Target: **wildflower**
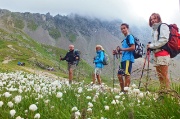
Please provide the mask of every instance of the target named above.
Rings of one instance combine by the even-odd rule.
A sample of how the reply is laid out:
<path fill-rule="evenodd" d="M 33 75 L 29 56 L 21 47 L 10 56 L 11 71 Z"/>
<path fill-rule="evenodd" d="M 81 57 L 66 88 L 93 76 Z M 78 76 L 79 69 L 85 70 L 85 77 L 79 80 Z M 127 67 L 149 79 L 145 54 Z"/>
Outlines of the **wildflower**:
<path fill-rule="evenodd" d="M 53 107 L 55 106 L 51 106 L 51 109 L 55 108 Z"/>
<path fill-rule="evenodd" d="M 14 98 L 15 102 L 16 104 L 17 102 L 17 104 L 21 102 L 22 97 L 19 95 Z"/>
<path fill-rule="evenodd" d="M 129 87 L 124 87 L 124 90 L 127 91 L 128 91 Z"/>
<path fill-rule="evenodd" d="M 5 92 L 4 95 L 7 99 L 9 97 L 13 94 L 8 93 L 10 92 Z"/>
<path fill-rule="evenodd" d="M 116 112 L 116 115 L 119 115 L 120 113 L 121 112 Z"/>
<path fill-rule="evenodd" d="M 0 82 L 0 86 L 2 87 L 3 86 L 3 82 Z"/>
<path fill-rule="evenodd" d="M 79 119 L 78 118 L 80 115 L 81 117 L 81 115 L 79 111 L 76 111 L 75 114 L 75 118 Z"/>
<path fill-rule="evenodd" d="M 109 106 L 104 106 L 105 110 L 109 110 Z"/>
<path fill-rule="evenodd" d="M 140 90 L 138 89 L 133 89 L 133 93 L 138 94 L 140 93 Z"/>
<path fill-rule="evenodd" d="M 120 92 L 119 94 L 120 96 L 124 94 L 124 92 Z"/>
<path fill-rule="evenodd" d="M 18 91 L 21 95 L 22 91 L 23 93 L 22 89 L 18 89 Z"/>
<path fill-rule="evenodd" d="M 89 106 L 90 108 L 94 106 L 93 105 L 90 101 L 88 104 L 88 108 Z"/>
<path fill-rule="evenodd" d="M 92 108 L 88 108 L 87 111 L 87 112 L 92 113 Z"/>
<path fill-rule="evenodd" d="M 39 108 L 34 104 L 32 104 L 29 106 L 29 110 L 34 111 L 35 111 Z"/>
<path fill-rule="evenodd" d="M 79 87 L 78 89 L 78 93 L 82 93 L 82 87 Z"/>
<path fill-rule="evenodd" d="M 40 114 L 38 112 L 36 115 L 35 113 L 34 119 L 39 119 L 40 118 Z"/>
<path fill-rule="evenodd" d="M 79 110 L 76 108 L 78 107 L 74 107 L 70 110 L 75 111 Z"/>
<path fill-rule="evenodd" d="M 136 84 L 132 84 L 132 88 L 136 88 Z"/>
<path fill-rule="evenodd" d="M 15 118 L 18 119 L 24 119 L 19 116 Z"/>
<path fill-rule="evenodd" d="M 11 108 L 12 108 L 14 104 L 12 102 L 8 102 L 7 105 Z"/>
<path fill-rule="evenodd" d="M 138 96 L 139 98 L 143 98 L 144 97 L 143 93 L 139 93 Z"/>
<path fill-rule="evenodd" d="M 88 92 L 93 90 L 90 88 L 86 90 L 88 91 Z"/>
<path fill-rule="evenodd" d="M 47 104 L 48 104 L 50 100 L 45 100 L 44 103 Z"/>
<path fill-rule="evenodd" d="M 122 100 L 125 100 L 125 97 L 123 95 Z"/>
<path fill-rule="evenodd" d="M 1 108 L 4 103 L 1 101 L 0 102 L 0 106 Z"/>
<path fill-rule="evenodd" d="M 90 100 L 92 98 L 89 96 L 87 96 L 86 99 Z"/>
<path fill-rule="evenodd" d="M 57 92 L 57 93 L 56 97 L 59 98 L 60 98 L 64 95 L 63 94 L 62 92 Z"/>
<path fill-rule="evenodd" d="M 11 112 L 10 113 L 11 117 L 15 117 L 14 116 L 16 112 L 14 109 L 9 111 Z"/>
<path fill-rule="evenodd" d="M 116 104 L 116 101 L 114 100 L 110 103 L 114 105 Z"/>
<path fill-rule="evenodd" d="M 120 97 L 121 96 L 117 95 L 116 94 L 115 99 L 119 99 Z"/>
<path fill-rule="evenodd" d="M 102 117 L 99 119 L 106 119 L 108 118 Z"/>
<path fill-rule="evenodd" d="M 28 110 L 26 110 L 23 112 L 28 113 Z"/>

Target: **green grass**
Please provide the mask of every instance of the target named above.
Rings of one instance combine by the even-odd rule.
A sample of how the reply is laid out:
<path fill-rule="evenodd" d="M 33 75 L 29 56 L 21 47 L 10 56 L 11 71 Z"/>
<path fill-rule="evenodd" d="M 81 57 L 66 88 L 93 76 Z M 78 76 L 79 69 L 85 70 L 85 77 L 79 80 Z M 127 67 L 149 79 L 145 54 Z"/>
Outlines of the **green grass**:
<path fill-rule="evenodd" d="M 100 90 L 86 86 L 92 81 L 92 73 L 94 69 L 90 66 L 82 59 L 79 64 L 75 72 L 74 79 L 77 83 L 70 86 L 62 83 L 54 86 L 49 80 L 50 79 L 43 76 L 39 76 L 35 75 L 37 70 L 39 71 L 51 73 L 60 77 L 55 81 L 59 81 L 61 77 L 68 78 L 67 67 L 67 61 L 59 61 L 59 55 L 65 56 L 67 51 L 62 49 L 46 45 L 41 44 L 35 41 L 18 29 L 12 28 L 10 32 L 0 29 L 0 76 L 0 100 L 4 103 L 0 109 L 0 118 L 4 119 L 8 119 L 10 118 L 14 119 L 18 116 L 21 116 L 23 118 L 33 119 L 35 114 L 38 113 L 40 114 L 42 119 L 74 119 L 73 116 L 75 111 L 71 111 L 73 107 L 77 107 L 77 108 L 81 114 L 81 119 L 91 118 L 92 119 L 128 119 L 126 118 L 133 119 L 179 119 L 180 109 L 180 99 L 177 97 L 180 93 L 180 86 L 179 82 L 172 82 L 171 85 L 172 89 L 175 90 L 174 95 L 168 95 L 164 94 L 162 100 L 155 100 L 158 96 L 157 91 L 158 91 L 159 81 L 157 80 L 150 80 L 148 83 L 148 91 L 151 93 L 147 95 L 144 84 L 146 83 L 146 79 L 143 76 L 142 82 L 142 86 L 141 90 L 145 96 L 142 98 L 140 98 L 136 95 L 127 94 L 120 95 L 119 92 L 111 92 L 109 88 L 113 86 L 113 81 L 105 76 L 102 75 L 103 82 L 109 86 L 106 90 L 102 92 Z M 32 104 L 36 104 L 39 109 L 34 112 L 30 111 L 28 107 Z M 22 95 L 22 100 L 19 104 L 15 104 L 14 97 L 18 95 Z M 9 111 L 13 109 L 17 111 L 14 117 L 10 117 Z M 55 71 L 48 72 L 46 69 L 47 66 L 54 67 Z M 17 61 L 25 62 L 26 65 L 23 67 L 17 65 Z M 63 94 L 62 98 L 57 98 L 56 96 L 57 92 L 62 92 Z M 13 95 L 7 98 L 4 95 L 5 92 L 9 92 Z M 11 101 L 14 105 L 12 108 L 8 107 L 7 103 Z M 23 71 L 29 73 L 23 73 L 20 75 L 13 71 Z M 115 88 L 119 88 L 119 83 L 117 79 L 115 82 Z M 135 83 L 137 86 L 140 80 L 134 80 L 131 84 Z M 9 59 L 10 61 L 6 64 L 1 63 L 5 60 Z M 34 69 L 34 72 L 30 72 L 24 68 Z M 89 102 L 93 104 L 93 107 L 87 107 Z M 82 90 L 82 93 L 77 93 L 81 86 Z M 11 88 L 18 89 L 15 91 L 10 91 Z M 116 100 L 117 104 L 112 104 L 113 100 Z M 104 106 L 108 106 L 110 110 L 106 110 Z M 92 112 L 87 111 L 88 108 L 92 108 Z M 37 87 L 41 89 L 40 91 L 36 91 Z M 19 89 L 22 90 L 22 93 L 19 92 Z M 72 40 L 76 37 L 72 36 Z M 116 96 L 120 96 L 119 98 L 115 98 Z M 87 97 L 92 97 L 88 100 Z M 92 99 L 96 98 L 96 100 Z M 49 102 L 47 103 L 47 99 Z"/>
<path fill-rule="evenodd" d="M 66 36 L 68 37 L 70 42 L 72 42 L 72 43 L 76 41 L 76 35 L 72 33 L 70 33 Z"/>
<path fill-rule="evenodd" d="M 24 71 L 27 71 L 22 68 L 17 66 L 17 61 L 23 62 L 25 63 L 27 68 L 35 69 L 44 71 L 48 71 L 45 69 L 48 67 L 54 67 L 55 71 L 49 73 L 55 74 L 55 75 L 67 78 L 68 74 L 67 73 L 67 62 L 65 61 L 59 61 L 60 55 L 64 56 L 68 52 L 66 51 L 56 47 L 41 44 L 35 41 L 25 34 L 19 30 L 17 29 L 12 29 L 12 33 L 9 33 L 2 29 L 0 29 L 1 34 L 0 35 L 0 55 L 1 53 L 0 61 L 2 62 L 7 59 L 12 60 L 5 64 L 0 63 L 1 67 L 0 66 L 0 70 L 5 71 L 13 71 L 19 69 L 20 69 Z M 79 66 L 81 70 L 80 71 L 79 75 L 74 77 L 74 78 L 79 80 L 87 76 L 88 80 L 88 84 L 91 80 L 89 80 L 91 72 L 92 67 L 91 67 L 83 60 L 81 60 Z"/>
<path fill-rule="evenodd" d="M 28 22 L 27 26 L 30 30 L 35 31 L 38 27 L 38 26 L 33 20 Z"/>
<path fill-rule="evenodd" d="M 52 38 L 57 39 L 62 36 L 61 35 L 61 34 L 59 30 L 55 28 L 51 28 L 47 31 L 49 31 L 49 34 Z"/>
<path fill-rule="evenodd" d="M 82 116 L 76 119 L 84 119 L 88 118 L 95 119 L 107 118 L 116 119 L 125 119 L 129 118 L 140 119 L 179 119 L 180 106 L 179 102 L 180 100 L 174 97 L 169 95 L 165 95 L 161 100 L 156 100 L 157 94 L 152 92 L 153 93 L 148 94 L 145 92 L 141 92 L 145 95 L 141 98 L 134 93 L 123 94 L 119 94 L 119 92 L 110 92 L 105 86 L 103 91 L 96 88 L 92 88 L 83 83 L 79 83 L 69 86 L 65 84 L 61 83 L 56 83 L 52 85 L 52 81 L 47 79 L 45 80 L 43 76 L 39 76 L 25 73 L 10 72 L 4 74 L 0 73 L 3 78 L 4 85 L 0 82 L 1 86 L 0 91 L 1 97 L 0 101 L 4 102 L 1 108 L 0 106 L 0 118 L 6 119 L 7 118 L 11 118 L 9 111 L 13 109 L 17 112 L 13 118 L 19 117 L 33 119 L 35 114 L 39 113 L 43 119 L 47 119 L 51 118 L 56 119 L 74 119 L 74 113 L 79 111 Z M 35 112 L 29 110 L 29 106 L 34 103 L 38 108 Z M 14 97 L 19 95 L 23 98 L 19 103 L 15 103 Z M 5 97 L 4 92 L 10 92 L 11 96 L 9 97 Z M 11 102 L 15 105 L 13 107 L 9 107 L 6 103 Z M 13 88 L 18 89 L 17 91 L 9 91 L 7 90 L 13 87 Z M 62 97 L 58 98 L 56 94 L 60 92 L 62 93 Z M 77 107 L 78 110 L 72 110 L 73 107 Z M 110 107 L 106 110 L 105 106 Z M 180 86 L 175 86 L 176 88 L 180 88 Z M 19 91 L 20 88 L 22 91 L 20 94 Z M 88 111 L 89 108 L 93 111 Z M 129 90 L 130 92 L 134 90 Z M 82 89 L 82 91 L 79 90 Z"/>

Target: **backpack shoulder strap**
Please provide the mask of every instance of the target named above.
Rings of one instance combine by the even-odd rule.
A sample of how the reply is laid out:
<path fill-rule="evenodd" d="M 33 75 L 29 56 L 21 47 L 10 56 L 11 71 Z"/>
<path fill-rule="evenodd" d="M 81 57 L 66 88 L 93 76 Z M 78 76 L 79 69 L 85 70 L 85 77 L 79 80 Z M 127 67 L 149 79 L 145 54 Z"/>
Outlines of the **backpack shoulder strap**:
<path fill-rule="evenodd" d="M 129 40 L 130 35 L 129 34 L 126 38 L 126 42 L 129 47 L 131 46 L 130 43 L 130 38 Z M 134 37 L 133 34 L 132 36 Z"/>

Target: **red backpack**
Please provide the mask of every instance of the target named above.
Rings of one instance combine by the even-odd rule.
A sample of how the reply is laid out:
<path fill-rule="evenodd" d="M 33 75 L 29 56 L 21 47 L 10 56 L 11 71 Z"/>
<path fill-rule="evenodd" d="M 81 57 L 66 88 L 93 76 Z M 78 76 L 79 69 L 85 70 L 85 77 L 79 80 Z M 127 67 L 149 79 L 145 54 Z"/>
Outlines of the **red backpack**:
<path fill-rule="evenodd" d="M 169 28 L 170 31 L 169 38 L 168 42 L 163 46 L 160 48 L 163 49 L 169 52 L 171 58 L 173 58 L 180 53 L 180 36 L 179 29 L 176 24 L 171 24 L 169 25 L 165 23 L 163 23 L 161 24 L 160 24 L 157 30 L 158 32 L 158 38 L 159 40 L 160 30 L 161 25 L 164 24 L 166 24 Z"/>

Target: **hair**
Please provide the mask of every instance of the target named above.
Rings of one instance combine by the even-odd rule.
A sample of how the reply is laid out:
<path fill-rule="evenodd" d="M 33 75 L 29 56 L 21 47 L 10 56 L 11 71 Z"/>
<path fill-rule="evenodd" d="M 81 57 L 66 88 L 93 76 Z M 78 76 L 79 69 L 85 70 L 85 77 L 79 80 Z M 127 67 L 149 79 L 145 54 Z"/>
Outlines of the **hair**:
<path fill-rule="evenodd" d="M 129 29 L 129 25 L 126 23 L 122 23 L 121 26 L 124 26 L 122 25 L 127 26 L 125 27 Z"/>
<path fill-rule="evenodd" d="M 162 22 L 160 15 L 157 13 L 152 13 L 150 17 L 149 18 L 149 26 L 152 27 L 151 18 L 151 16 L 153 16 L 157 18 L 159 22 Z"/>
<path fill-rule="evenodd" d="M 100 45 L 96 45 L 96 49 L 98 47 L 102 50 L 104 51 L 104 48 Z"/>

